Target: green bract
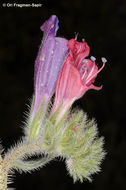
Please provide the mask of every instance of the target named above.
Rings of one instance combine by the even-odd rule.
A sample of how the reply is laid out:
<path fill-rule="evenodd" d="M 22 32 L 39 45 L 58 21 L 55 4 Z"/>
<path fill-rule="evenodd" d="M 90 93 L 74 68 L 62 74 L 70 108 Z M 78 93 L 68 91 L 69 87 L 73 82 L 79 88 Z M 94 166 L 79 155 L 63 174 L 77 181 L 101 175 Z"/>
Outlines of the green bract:
<path fill-rule="evenodd" d="M 46 126 L 45 131 L 45 143 L 54 147 L 55 151 L 55 153 L 66 159 L 66 163 L 67 169 L 69 173 L 73 178 L 75 183 L 78 180 L 82 181 L 81 182 L 85 179 L 91 180 L 91 174 L 95 173 L 99 171 L 100 171 L 100 164 L 102 160 L 104 157 L 105 153 L 103 150 L 103 138 L 98 138 L 98 134 L 96 122 L 93 119 L 89 121 L 87 119 L 87 115 L 85 114 L 81 111 L 76 111 L 73 113 L 67 112 L 63 117 L 61 122 L 56 125 L 55 124 L 55 119 L 51 119 L 46 122 L 48 122 L 48 126 Z M 77 130 L 76 131 L 74 130 L 75 126 L 77 126 Z"/>

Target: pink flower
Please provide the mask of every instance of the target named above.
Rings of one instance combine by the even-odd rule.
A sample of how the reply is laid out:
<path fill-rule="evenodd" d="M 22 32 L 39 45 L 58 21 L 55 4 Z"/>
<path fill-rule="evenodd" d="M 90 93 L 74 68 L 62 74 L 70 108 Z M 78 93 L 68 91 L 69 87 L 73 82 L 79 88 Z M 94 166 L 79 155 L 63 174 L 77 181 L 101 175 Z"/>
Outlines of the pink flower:
<path fill-rule="evenodd" d="M 98 87 L 93 85 L 98 74 L 103 68 L 105 66 L 106 60 L 105 58 L 102 58 L 103 65 L 99 70 L 97 66 L 95 63 L 95 59 L 92 55 L 91 59 L 85 59 L 89 54 L 89 47 L 87 43 L 85 42 L 78 42 L 74 39 L 70 39 L 72 40 L 69 40 L 67 45 L 70 51 L 61 69 L 59 76 L 56 90 L 56 94 L 53 108 L 52 112 L 53 114 L 62 102 L 63 106 L 60 115 L 62 116 L 68 107 L 70 107 L 76 99 L 78 99 L 84 95 L 87 90 L 92 89 L 99 90 L 103 87 L 102 86 Z"/>

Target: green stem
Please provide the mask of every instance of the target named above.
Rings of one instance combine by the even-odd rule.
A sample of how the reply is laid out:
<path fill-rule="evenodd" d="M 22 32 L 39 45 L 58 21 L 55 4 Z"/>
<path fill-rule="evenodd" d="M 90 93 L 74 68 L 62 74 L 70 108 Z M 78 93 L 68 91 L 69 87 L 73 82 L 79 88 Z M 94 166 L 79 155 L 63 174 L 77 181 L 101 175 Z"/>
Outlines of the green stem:
<path fill-rule="evenodd" d="M 11 168 L 14 168 L 20 171 L 29 172 L 31 171 L 39 168 L 42 167 L 50 161 L 54 159 L 57 155 L 52 153 L 54 151 L 52 149 L 48 149 L 48 154 L 44 155 L 45 151 L 44 145 L 43 143 L 43 147 L 41 142 L 35 143 L 28 143 L 24 141 L 22 141 L 22 142 L 13 148 L 10 149 L 5 156 L 3 160 L 0 155 L 0 190 L 6 190 L 7 188 L 7 186 L 8 174 Z M 27 157 L 25 156 L 32 156 L 37 154 L 43 154 L 44 156 L 44 157 L 37 160 L 31 161 L 24 161 L 23 159 Z"/>
<path fill-rule="evenodd" d="M 1 156 L 0 157 L 0 190 L 6 190 L 7 188 L 7 174 L 6 169 L 5 169 L 3 160 Z"/>
<path fill-rule="evenodd" d="M 8 152 L 5 156 L 4 160 L 4 164 L 7 171 L 14 165 L 12 164 L 16 162 L 16 160 L 21 159 L 27 154 L 30 155 L 34 155 L 36 153 L 44 153 L 44 150 L 42 150 L 42 145 L 41 143 L 37 143 L 33 144 L 34 143 L 26 144 L 23 142 L 21 143 L 16 147 L 12 149 L 9 151 Z"/>
<path fill-rule="evenodd" d="M 49 157 L 45 157 L 37 160 L 32 161 L 28 161 L 18 160 L 13 164 L 13 167 L 18 170 L 25 172 L 28 172 L 33 171 L 44 166 L 52 160 L 54 159 L 54 156 L 47 156 Z"/>

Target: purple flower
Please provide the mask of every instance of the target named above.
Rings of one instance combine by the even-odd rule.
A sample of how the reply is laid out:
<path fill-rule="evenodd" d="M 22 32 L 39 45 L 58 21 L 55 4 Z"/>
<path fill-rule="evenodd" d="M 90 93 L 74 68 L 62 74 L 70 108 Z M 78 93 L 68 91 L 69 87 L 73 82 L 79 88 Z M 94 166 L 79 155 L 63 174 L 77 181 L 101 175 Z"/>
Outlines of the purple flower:
<path fill-rule="evenodd" d="M 58 29 L 58 18 L 54 15 L 52 15 L 40 28 L 44 33 L 43 39 L 35 62 L 34 84 L 35 98 L 35 100 L 32 114 L 33 118 L 34 116 L 38 110 L 42 102 L 43 98 L 45 98 L 45 104 L 46 106 L 49 102 L 54 92 L 55 92 L 57 81 L 61 68 L 68 53 L 67 41 L 65 38 L 55 37 Z"/>

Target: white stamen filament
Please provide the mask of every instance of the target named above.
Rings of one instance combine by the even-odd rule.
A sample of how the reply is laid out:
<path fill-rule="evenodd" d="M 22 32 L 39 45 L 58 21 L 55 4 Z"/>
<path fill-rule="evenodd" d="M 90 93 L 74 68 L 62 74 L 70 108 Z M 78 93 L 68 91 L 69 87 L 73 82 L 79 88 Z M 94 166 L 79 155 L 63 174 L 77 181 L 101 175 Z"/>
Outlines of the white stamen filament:
<path fill-rule="evenodd" d="M 78 35 L 79 34 L 75 32 L 75 40 L 77 40 Z"/>
<path fill-rule="evenodd" d="M 90 78 L 94 70 L 95 66 L 95 64 L 94 64 L 87 78 L 88 80 Z"/>
<path fill-rule="evenodd" d="M 87 68 L 86 68 L 81 78 L 83 80 L 85 76 L 87 73 Z"/>
<path fill-rule="evenodd" d="M 89 78 L 86 83 L 87 83 L 93 79 L 104 67 L 105 66 L 105 62 L 103 62 L 103 64 L 101 68 L 95 73 L 93 73 L 95 74 L 90 77 L 92 78 L 87 77 Z"/>

